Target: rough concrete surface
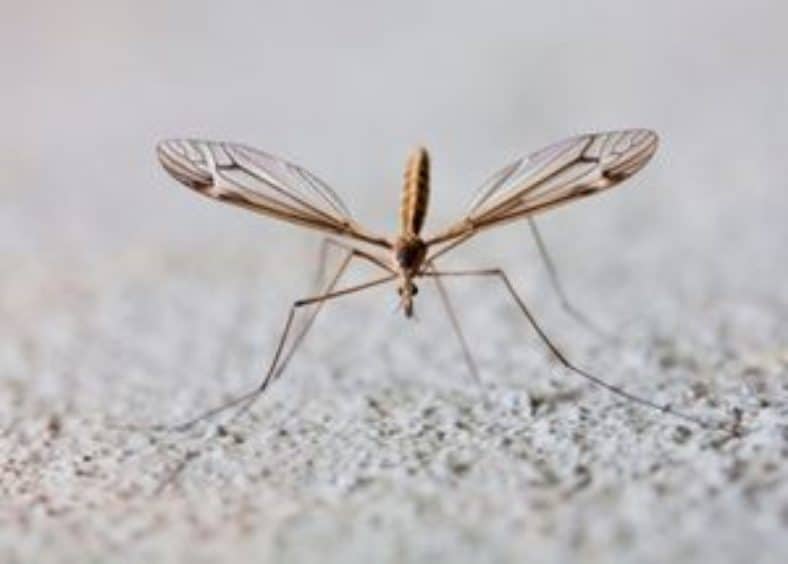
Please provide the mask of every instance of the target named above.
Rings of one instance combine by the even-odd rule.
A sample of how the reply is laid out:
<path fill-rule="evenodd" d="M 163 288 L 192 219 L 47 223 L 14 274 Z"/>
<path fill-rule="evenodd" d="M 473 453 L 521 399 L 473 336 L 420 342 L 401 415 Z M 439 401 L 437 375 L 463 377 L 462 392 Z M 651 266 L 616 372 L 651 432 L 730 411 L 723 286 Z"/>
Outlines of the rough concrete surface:
<path fill-rule="evenodd" d="M 670 290 L 651 288 L 652 302 L 637 304 L 644 291 L 623 283 L 608 303 L 624 321 L 608 327 L 620 337 L 610 343 L 585 335 L 557 312 L 545 317 L 577 362 L 641 395 L 712 420 L 733 422 L 740 411 L 741 437 L 731 438 L 628 403 L 588 386 L 550 363 L 507 300 L 491 283 L 457 293 L 483 376 L 483 387 L 472 385 L 433 291 L 420 293 L 420 320 L 414 325 L 391 315 L 391 291 L 328 308 L 288 373 L 252 411 L 213 440 L 211 424 L 186 433 L 145 430 L 158 423 L 175 423 L 252 386 L 270 355 L 285 311 L 284 284 L 267 281 L 266 261 L 157 255 L 125 258 L 57 277 L 46 266 L 20 273 L 4 285 L 2 487 L 2 561 L 159 560 L 215 561 L 231 553 L 236 561 L 424 562 L 519 562 L 538 554 L 538 560 L 645 561 L 779 561 L 788 544 L 788 431 L 785 395 L 788 354 L 784 311 L 772 304 L 694 295 L 679 301 Z M 200 453 L 159 496 L 155 489 L 189 452 Z M 540 302 L 550 303 L 549 287 L 534 293 Z"/>
<path fill-rule="evenodd" d="M 785 140 L 788 118 L 783 5 L 765 2 L 620 3 L 500 5 L 400 2 L 385 8 L 354 1 L 344 8 L 257 3 L 232 11 L 221 5 L 80 2 L 67 7 L 8 9 L 0 35 L 10 42 L 0 124 L 0 562 L 8 562 L 454 562 L 717 562 L 780 563 L 788 552 L 788 200 Z M 232 412 L 183 432 L 168 428 L 247 391 L 261 381 L 292 301 L 309 293 L 320 236 L 199 198 L 160 172 L 152 151 L 157 139 L 178 135 L 244 140 L 302 163 L 329 181 L 370 229 L 392 231 L 406 152 L 422 141 L 433 150 L 435 183 L 428 232 L 454 218 L 484 175 L 518 155 L 574 132 L 633 126 L 653 127 L 663 140 L 655 160 L 625 186 L 538 219 L 571 301 L 601 328 L 603 336 L 579 325 L 563 311 L 524 224 L 486 234 L 446 259 L 445 267 L 502 266 L 550 335 L 575 363 L 627 391 L 736 430 L 735 436 L 627 402 L 560 368 L 495 281 L 455 280 L 448 285 L 480 369 L 481 384 L 472 381 L 434 286 L 422 280 L 413 322 L 396 312 L 395 288 L 384 287 L 328 304 L 282 378 L 243 416 L 229 422 Z M 361 281 L 372 272 L 358 267 L 346 282 Z"/>

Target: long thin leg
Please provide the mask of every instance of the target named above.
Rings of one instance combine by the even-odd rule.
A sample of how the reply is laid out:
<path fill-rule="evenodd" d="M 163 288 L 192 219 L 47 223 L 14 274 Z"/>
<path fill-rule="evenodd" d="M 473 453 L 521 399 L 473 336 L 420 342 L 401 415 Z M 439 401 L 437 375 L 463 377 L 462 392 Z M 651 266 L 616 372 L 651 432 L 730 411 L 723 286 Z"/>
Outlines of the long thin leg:
<path fill-rule="evenodd" d="M 242 402 L 241 408 L 231 417 L 232 422 L 249 410 L 256 400 L 267 388 L 269 384 L 280 377 L 290 359 L 312 325 L 317 313 L 325 302 L 335 298 L 354 293 L 391 281 L 395 279 L 396 275 L 389 275 L 363 284 L 313 297 L 296 301 L 291 307 L 286 325 L 281 337 L 272 363 L 265 377 L 258 388 Z M 296 338 L 285 357 L 281 356 L 287 338 L 296 312 L 299 308 L 313 304 L 319 304 L 315 312 L 311 317 L 309 322 L 304 329 Z M 332 288 L 354 255 L 349 255 L 347 260 L 343 262 L 343 266 L 332 282 Z"/>
<path fill-rule="evenodd" d="M 610 336 L 603 331 L 584 314 L 573 305 L 569 300 L 562 284 L 557 270 L 535 221 L 532 217 L 528 217 L 528 224 L 542 260 L 546 269 L 552 286 L 559 299 L 561 306 L 565 312 L 579 323 L 596 334 L 606 338 Z"/>
<path fill-rule="evenodd" d="M 321 251 L 321 261 L 325 261 L 325 249 L 330 245 L 334 245 L 340 248 L 348 251 L 336 274 L 322 293 L 331 292 L 335 287 L 339 279 L 353 258 L 360 258 L 368 261 L 392 274 L 395 274 L 388 266 L 379 259 L 361 250 L 330 238 L 324 239 Z M 298 332 L 293 342 L 278 369 L 278 373 L 275 377 L 281 374 L 310 329 L 323 306 L 326 300 L 321 300 L 315 304 L 311 312 Z M 319 278 L 322 280 L 322 273 Z M 320 267 L 324 269 L 324 265 Z"/>
<path fill-rule="evenodd" d="M 332 290 L 345 271 L 355 254 L 349 253 L 337 271 L 325 293 L 316 296 L 295 301 L 289 311 L 286 322 L 269 368 L 260 384 L 253 390 L 206 412 L 184 423 L 177 425 L 174 429 L 178 431 L 185 431 L 202 421 L 210 418 L 234 406 L 248 402 L 241 412 L 249 408 L 254 400 L 265 391 L 272 380 L 279 377 L 286 364 L 295 352 L 295 348 L 301 343 L 323 303 L 335 298 L 360 291 L 393 280 L 395 276 L 391 275 L 376 279 L 369 282 L 337 291 Z M 297 339 L 280 364 L 282 353 L 291 329 L 296 312 L 301 308 L 313 304 L 320 304 L 305 327 L 298 335 Z"/>
<path fill-rule="evenodd" d="M 317 291 L 322 284 L 325 273 L 327 261 L 329 247 L 333 246 L 334 239 L 326 237 L 321 241 L 320 248 L 318 255 L 318 260 L 312 287 L 312 291 Z"/>
<path fill-rule="evenodd" d="M 439 249 L 434 253 L 428 257 L 427 262 L 430 263 L 434 261 L 437 258 L 447 253 L 461 245 L 471 239 L 476 232 L 472 231 L 465 235 L 462 236 L 450 243 L 443 247 Z"/>
<path fill-rule="evenodd" d="M 318 264 L 312 286 L 311 293 L 316 294 L 321 292 L 321 287 L 325 273 L 329 247 L 335 247 L 348 252 L 343 262 L 348 262 L 353 258 L 362 259 L 394 275 L 394 271 L 384 260 L 363 250 L 331 237 L 327 237 L 322 240 L 318 257 Z M 283 370 L 310 329 L 322 306 L 322 303 L 316 305 L 305 319 L 296 332 L 297 336 L 287 353 L 279 370 Z M 322 291 L 324 293 L 332 291 L 335 286 L 339 276 L 347 265 L 343 263 L 334 279 Z"/>
<path fill-rule="evenodd" d="M 493 269 L 469 270 L 452 271 L 424 272 L 424 276 L 446 277 L 451 276 L 474 276 L 497 277 L 504 285 L 517 305 L 546 346 L 559 362 L 566 368 L 571 371 L 618 396 L 639 404 L 664 413 L 668 413 L 697 425 L 703 428 L 710 429 L 719 427 L 700 418 L 674 410 L 669 404 L 661 405 L 636 395 L 630 393 L 619 387 L 608 383 L 587 371 L 580 368 L 570 361 L 551 340 L 540 326 L 514 288 L 506 274 L 499 268 Z"/>
<path fill-rule="evenodd" d="M 284 365 L 280 365 L 279 361 L 296 312 L 300 308 L 314 304 L 321 304 L 333 299 L 362 291 L 369 288 L 389 282 L 395 279 L 396 275 L 389 275 L 362 284 L 335 291 L 328 291 L 320 295 L 295 301 L 291 307 L 285 325 L 270 366 L 264 378 L 259 386 L 253 390 L 209 411 L 190 421 L 177 427 L 176 430 L 185 430 L 202 420 L 212 417 L 234 406 L 242 405 L 231 418 L 232 422 L 246 412 L 267 388 L 270 383 L 281 375 Z M 155 493 L 159 494 L 183 472 L 190 461 L 198 457 L 200 453 L 196 451 L 190 451 L 184 457 L 157 487 Z M 354 255 L 350 253 L 335 275 L 331 285 L 335 285 Z M 214 433 L 204 440 L 214 438 L 221 433 L 224 427 L 219 425 Z"/>
<path fill-rule="evenodd" d="M 472 355 L 466 339 L 460 325 L 458 317 L 449 296 L 448 292 L 439 276 L 435 276 L 434 280 L 438 289 L 440 296 L 449 318 L 460 343 L 466 363 L 473 378 L 479 386 L 481 383 L 477 364 Z M 436 272 L 433 265 L 430 263 L 429 268 L 432 272 Z"/>
<path fill-rule="evenodd" d="M 559 299 L 562 308 L 572 318 L 592 332 L 604 338 L 610 338 L 609 334 L 602 330 L 570 302 L 565 292 L 553 260 L 550 256 L 545 243 L 533 218 L 528 216 L 528 222 L 542 260 L 546 267 L 551 284 Z M 466 242 L 475 235 L 476 231 L 471 231 L 465 235 L 460 237 L 438 250 L 428 258 L 427 262 L 431 262 Z"/>
<path fill-rule="evenodd" d="M 325 237 L 321 242 L 318 258 L 318 263 L 313 284 L 313 292 L 317 292 L 319 289 L 324 277 L 328 255 L 328 248 L 335 247 L 349 252 L 353 252 L 358 258 L 362 258 L 373 264 L 377 265 L 383 269 L 393 273 L 392 269 L 380 258 L 363 250 L 331 237 Z"/>

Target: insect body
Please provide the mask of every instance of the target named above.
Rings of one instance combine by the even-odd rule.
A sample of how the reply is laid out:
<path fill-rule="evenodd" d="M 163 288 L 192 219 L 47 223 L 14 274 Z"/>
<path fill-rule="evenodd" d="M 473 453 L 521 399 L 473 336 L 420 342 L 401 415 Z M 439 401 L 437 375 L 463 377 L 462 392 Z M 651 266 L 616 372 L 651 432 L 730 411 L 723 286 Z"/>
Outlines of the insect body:
<path fill-rule="evenodd" d="M 483 230 L 519 219 L 528 219 L 553 277 L 554 273 L 531 216 L 610 188 L 640 170 L 654 155 L 658 142 L 657 134 L 644 128 L 575 136 L 518 159 L 491 176 L 481 187 L 462 218 L 429 236 L 422 235 L 430 193 L 430 161 L 427 151 L 421 147 L 411 155 L 406 168 L 398 234 L 392 238 L 379 235 L 358 224 L 335 192 L 319 178 L 303 168 L 246 145 L 195 140 L 169 140 L 158 144 L 158 156 L 165 169 L 177 180 L 200 194 L 332 235 L 324 244 L 336 246 L 347 252 L 342 263 L 322 292 L 293 303 L 270 367 L 257 389 L 187 424 L 191 424 L 232 405 L 243 403 L 245 408 L 279 377 L 325 302 L 383 284 L 395 282 L 405 316 L 412 317 L 417 278 L 430 278 L 435 282 L 472 372 L 476 374 L 475 366 L 442 280 L 453 277 L 485 277 L 499 281 L 550 351 L 566 368 L 623 398 L 706 426 L 705 421 L 634 395 L 608 383 L 572 363 L 549 338 L 502 269 L 441 270 L 436 260 Z M 381 269 L 382 276 L 359 285 L 337 289 L 338 283 L 352 260 L 366 260 Z M 296 311 L 314 305 L 304 326 L 285 351 Z"/>
<path fill-rule="evenodd" d="M 418 291 L 412 280 L 420 271 L 427 253 L 427 247 L 420 235 L 428 209 L 430 186 L 430 161 L 426 149 L 418 148 L 409 158 L 405 173 L 401 209 L 401 228 L 399 236 L 394 243 L 393 252 L 396 266 L 399 272 L 399 283 L 398 290 L 405 315 L 410 318 L 413 313 L 413 298 Z"/>

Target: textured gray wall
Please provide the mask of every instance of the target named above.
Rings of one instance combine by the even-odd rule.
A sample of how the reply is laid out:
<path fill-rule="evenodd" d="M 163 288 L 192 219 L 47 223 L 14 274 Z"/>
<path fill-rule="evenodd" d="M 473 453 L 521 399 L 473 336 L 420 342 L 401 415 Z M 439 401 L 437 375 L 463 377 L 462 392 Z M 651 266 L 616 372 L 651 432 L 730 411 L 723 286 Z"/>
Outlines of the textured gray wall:
<path fill-rule="evenodd" d="M 551 561 L 780 562 L 787 550 L 788 472 L 786 468 L 787 264 L 788 6 L 778 1 L 545 2 L 191 2 L 48 2 L 4 7 L 0 28 L 0 481 L 0 558 L 4 561 L 146 560 L 335 561 Z M 455 218 L 480 180 L 509 160 L 573 133 L 624 127 L 650 127 L 663 139 L 655 160 L 624 188 L 547 215 L 541 223 L 571 297 L 619 340 L 599 341 L 562 315 L 523 225 L 485 236 L 455 259 L 458 265 L 505 265 L 549 328 L 579 363 L 643 395 L 713 419 L 729 419 L 740 408 L 748 434 L 730 442 L 620 402 L 556 370 L 505 298 L 487 284 L 456 285 L 456 296 L 482 369 L 485 390 L 467 388 L 464 364 L 432 292 L 416 304 L 422 322 L 411 325 L 389 314 L 395 294 L 389 289 L 328 310 L 287 376 L 237 429 L 243 441 L 200 442 L 200 437 L 127 430 L 124 425 L 176 421 L 254 384 L 273 347 L 289 302 L 308 288 L 317 236 L 196 197 L 161 172 L 152 149 L 161 137 L 188 136 L 244 141 L 303 164 L 330 182 L 365 224 L 384 232 L 394 229 L 404 159 L 415 144 L 428 145 L 434 156 L 434 199 L 427 230 Z M 162 497 L 150 493 L 188 448 L 202 453 Z"/>

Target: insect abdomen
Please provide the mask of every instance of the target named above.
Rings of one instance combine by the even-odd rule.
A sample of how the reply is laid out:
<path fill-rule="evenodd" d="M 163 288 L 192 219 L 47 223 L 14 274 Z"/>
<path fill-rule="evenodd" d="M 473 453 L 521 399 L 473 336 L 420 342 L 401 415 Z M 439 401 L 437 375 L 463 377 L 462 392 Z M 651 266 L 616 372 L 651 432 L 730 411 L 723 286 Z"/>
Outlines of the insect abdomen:
<path fill-rule="evenodd" d="M 430 174 L 429 156 L 425 148 L 418 148 L 413 152 L 408 161 L 405 173 L 401 210 L 401 229 L 402 235 L 418 236 L 422 228 L 428 209 Z"/>

